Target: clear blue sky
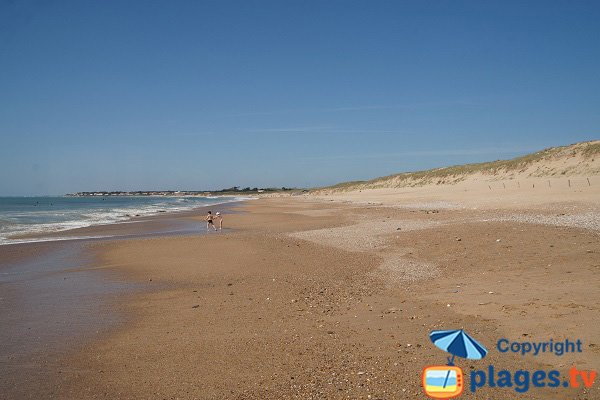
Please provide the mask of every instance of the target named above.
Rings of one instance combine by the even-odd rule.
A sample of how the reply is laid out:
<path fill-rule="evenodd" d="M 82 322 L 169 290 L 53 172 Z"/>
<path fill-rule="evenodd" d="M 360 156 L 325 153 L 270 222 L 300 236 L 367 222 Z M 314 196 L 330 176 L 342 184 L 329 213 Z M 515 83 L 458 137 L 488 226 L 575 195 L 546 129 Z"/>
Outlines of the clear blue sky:
<path fill-rule="evenodd" d="M 550 146 L 600 138 L 600 1 L 360 1 L 15 1 L 0 0 L 0 195 L 61 194 L 69 191 L 111 189 L 211 189 L 232 186 L 313 186 L 452 164 L 507 158 Z"/>

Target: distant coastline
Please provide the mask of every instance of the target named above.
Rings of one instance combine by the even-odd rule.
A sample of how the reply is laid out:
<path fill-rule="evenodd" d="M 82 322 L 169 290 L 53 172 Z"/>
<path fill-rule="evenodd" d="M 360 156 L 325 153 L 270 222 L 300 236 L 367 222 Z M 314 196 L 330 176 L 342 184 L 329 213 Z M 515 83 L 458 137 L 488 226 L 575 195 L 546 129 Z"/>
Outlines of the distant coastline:
<path fill-rule="evenodd" d="M 244 188 L 236 187 L 212 191 L 187 191 L 160 190 L 138 191 L 84 191 L 64 194 L 68 197 L 97 197 L 120 196 L 212 196 L 216 195 L 220 196 L 227 195 L 234 195 L 260 193 L 272 193 L 303 191 L 301 190 L 303 189 L 282 187 L 280 188 L 252 188 L 248 187 Z"/>

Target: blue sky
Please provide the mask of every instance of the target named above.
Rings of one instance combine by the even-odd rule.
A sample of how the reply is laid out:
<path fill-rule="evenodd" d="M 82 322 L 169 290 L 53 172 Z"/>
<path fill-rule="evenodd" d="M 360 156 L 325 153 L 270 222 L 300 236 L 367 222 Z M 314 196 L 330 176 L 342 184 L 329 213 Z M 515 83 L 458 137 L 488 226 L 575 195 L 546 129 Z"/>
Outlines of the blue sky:
<path fill-rule="evenodd" d="M 83 1 L 0 1 L 0 195 L 59 194 L 77 190 L 210 189 L 233 186 L 288 186 L 309 187 L 453 164 L 507 158 L 547 147 L 600 138 L 600 3 L 596 1 L 495 1 Z"/>

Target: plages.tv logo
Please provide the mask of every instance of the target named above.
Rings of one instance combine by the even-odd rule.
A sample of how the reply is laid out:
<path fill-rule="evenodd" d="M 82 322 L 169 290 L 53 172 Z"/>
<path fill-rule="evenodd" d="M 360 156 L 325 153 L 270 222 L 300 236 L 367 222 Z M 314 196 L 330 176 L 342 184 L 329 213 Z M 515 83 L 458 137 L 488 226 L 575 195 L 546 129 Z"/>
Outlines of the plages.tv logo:
<path fill-rule="evenodd" d="M 430 339 L 437 347 L 451 354 L 453 357 L 447 357 L 447 365 L 428 366 L 424 368 L 422 376 L 422 384 L 425 394 L 430 397 L 436 399 L 450 399 L 461 395 L 464 389 L 464 378 L 462 369 L 454 365 L 454 361 L 456 356 L 463 358 L 474 359 L 482 359 L 487 353 L 487 349 L 470 336 L 463 330 L 438 330 L 430 332 Z"/>

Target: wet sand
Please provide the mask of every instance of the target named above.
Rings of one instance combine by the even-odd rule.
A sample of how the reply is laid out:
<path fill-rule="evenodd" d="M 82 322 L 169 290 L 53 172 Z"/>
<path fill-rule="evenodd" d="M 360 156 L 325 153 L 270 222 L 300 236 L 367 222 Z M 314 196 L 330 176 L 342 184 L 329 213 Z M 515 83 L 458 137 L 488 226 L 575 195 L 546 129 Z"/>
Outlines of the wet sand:
<path fill-rule="evenodd" d="M 494 365 L 496 369 L 557 369 L 565 374 L 573 363 L 580 369 L 598 369 L 599 347 L 600 241 L 596 229 L 533 223 L 507 219 L 507 211 L 420 207 L 396 207 L 316 200 L 309 198 L 264 199 L 243 204 L 237 209 L 244 212 L 224 218 L 231 231 L 217 234 L 168 236 L 97 242 L 88 248 L 94 269 L 138 285 L 138 292 L 119 297 L 108 306 L 124 320 L 98 339 L 86 341 L 45 370 L 48 386 L 21 388 L 22 397 L 86 398 L 277 399 L 387 399 L 424 398 L 419 377 L 423 366 L 446 363 L 446 354 L 432 345 L 427 336 L 432 329 L 465 329 L 488 347 L 490 353 L 483 361 L 458 360 L 465 372 Z M 583 353 L 534 357 L 499 353 L 494 346 L 502 336 L 515 341 L 582 339 Z M 463 398 L 544 399 L 600 399 L 598 384 L 590 389 L 534 389 L 522 394 L 510 389 L 481 388 L 476 394 L 465 392 Z M 565 204 L 553 204 L 531 213 L 564 214 Z M 200 223 L 202 216 L 184 217 Z"/>
<path fill-rule="evenodd" d="M 138 283 L 124 278 L 119 272 L 98 268 L 93 247 L 97 244 L 144 237 L 197 235 L 206 233 L 205 225 L 190 218 L 206 211 L 204 207 L 195 210 L 137 218 L 124 223 L 94 226 L 47 234 L 42 237 L 30 235 L 26 238 L 34 242 L 0 246 L 0 375 L 0 398 L 38 398 L 56 395 L 56 374 L 72 369 L 65 356 L 79 350 L 83 345 L 101 337 L 125 322 L 127 315 L 120 310 L 119 302 L 142 289 Z M 230 212 L 232 204 L 214 206 L 225 212 Z"/>
<path fill-rule="evenodd" d="M 55 381 L 52 377 L 62 368 L 68 368 L 68 364 L 62 364 L 61 357 L 79 348 L 82 344 L 96 339 L 109 332 L 119 323 L 120 315 L 112 311 L 111 301 L 115 301 L 118 295 L 135 290 L 135 284 L 126 282 L 110 275 L 96 273 L 82 243 L 61 243 L 42 246 L 25 245 L 34 254 L 9 263 L 4 258 L 0 270 L 0 315 L 2 323 L 0 330 L 0 347 L 2 379 L 0 383 L 1 398 L 33 398 L 38 393 L 50 396 L 55 390 Z"/>

